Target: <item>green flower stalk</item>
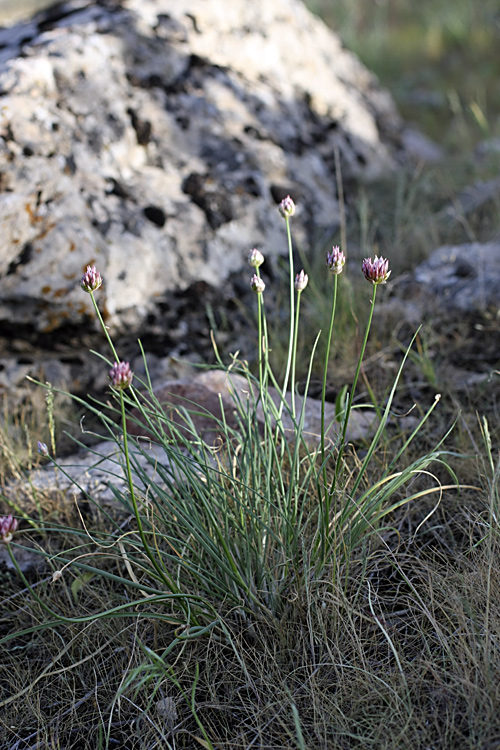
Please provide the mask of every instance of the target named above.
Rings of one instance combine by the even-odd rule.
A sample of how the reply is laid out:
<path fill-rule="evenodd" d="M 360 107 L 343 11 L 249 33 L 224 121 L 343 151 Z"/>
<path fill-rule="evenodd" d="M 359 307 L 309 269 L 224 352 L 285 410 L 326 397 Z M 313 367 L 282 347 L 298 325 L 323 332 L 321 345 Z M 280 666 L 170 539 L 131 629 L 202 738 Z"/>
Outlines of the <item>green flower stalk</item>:
<path fill-rule="evenodd" d="M 289 219 L 294 215 L 296 208 L 295 204 L 289 195 L 279 203 L 279 212 L 286 222 L 289 257 L 290 289 L 290 327 L 288 357 L 282 391 L 282 397 L 279 409 L 278 416 L 280 419 L 282 414 L 286 395 L 292 362 L 295 333 L 294 329 L 295 325 L 294 282 L 293 252 L 290 225 Z"/>
<path fill-rule="evenodd" d="M 301 272 L 296 276 L 294 285 L 297 292 L 297 299 L 295 320 L 294 329 L 294 334 L 292 354 L 291 377 L 291 398 L 292 416 L 294 420 L 296 415 L 295 404 L 295 387 L 296 365 L 297 342 L 298 338 L 299 317 L 301 293 L 304 291 L 308 283 L 308 276 L 302 269 Z"/>
<path fill-rule="evenodd" d="M 321 425 L 320 429 L 321 437 L 321 461 L 323 469 L 323 481 L 326 493 L 327 481 L 325 455 L 325 408 L 326 386 L 328 367 L 336 308 L 338 285 L 338 277 L 344 268 L 346 260 L 344 252 L 340 250 L 339 246 L 334 246 L 331 252 L 327 253 L 326 265 L 330 272 L 334 277 L 334 287 L 331 312 L 324 367 L 323 377 L 321 407 Z"/>
<path fill-rule="evenodd" d="M 265 333 L 263 335 L 263 322 L 262 295 L 265 289 L 265 283 L 258 274 L 258 268 L 261 263 L 258 266 L 251 262 L 251 258 L 256 258 L 251 254 L 259 252 L 254 250 L 250 253 L 249 260 L 250 264 L 257 269 L 257 273 L 254 274 L 251 280 L 250 285 L 253 291 L 257 293 L 258 307 L 258 352 L 259 374 L 259 382 L 261 393 L 261 400 L 264 404 L 264 372 L 267 372 L 267 363 L 264 368 L 264 361 L 266 357 L 267 345 Z M 263 255 L 262 260 L 263 263 Z"/>
<path fill-rule="evenodd" d="M 340 469 L 343 455 L 349 418 L 353 403 L 354 395 L 362 364 L 366 348 L 374 312 L 377 288 L 381 284 L 385 284 L 391 273 L 388 268 L 389 264 L 389 260 L 375 256 L 374 261 L 370 258 L 364 258 L 362 265 L 362 270 L 366 279 L 373 284 L 373 292 L 368 320 L 355 374 L 353 381 L 343 422 L 342 436 L 340 441 L 334 476 L 332 481 L 328 498 L 328 510 L 330 505 L 331 499 L 335 490 Z"/>
<path fill-rule="evenodd" d="M 88 265 L 86 271 L 83 276 L 80 283 L 82 290 L 90 294 L 93 305 L 100 324 L 116 361 L 119 359 L 111 339 L 107 328 L 98 307 L 93 293 L 100 288 L 103 282 L 102 276 L 101 275 L 95 266 Z"/>
<path fill-rule="evenodd" d="M 126 477 L 135 519 L 137 524 L 139 535 L 141 539 L 145 553 L 160 577 L 169 587 L 172 593 L 178 593 L 179 589 L 155 557 L 147 540 L 139 510 L 133 479 L 128 442 L 128 438 L 126 414 L 124 396 L 124 390 L 131 386 L 133 375 L 127 362 L 114 363 L 109 373 L 112 386 L 117 389 L 120 401 L 120 408 L 122 420 L 123 452 L 125 459 Z"/>
<path fill-rule="evenodd" d="M 115 359 L 114 363 L 109 373 L 111 386 L 119 392 L 122 419 L 123 437 L 123 450 L 125 458 L 127 480 L 133 509 L 142 543 L 147 556 L 161 579 L 169 585 L 171 591 L 177 593 L 179 588 L 171 581 L 154 556 L 147 541 L 138 507 L 133 481 L 128 443 L 126 416 L 123 392 L 132 385 L 133 375 L 128 362 L 122 362 L 119 358 L 96 302 L 94 294 L 101 286 L 103 282 L 102 278 L 96 267 L 88 265 L 79 285 L 86 292 L 90 294 L 95 311 Z"/>

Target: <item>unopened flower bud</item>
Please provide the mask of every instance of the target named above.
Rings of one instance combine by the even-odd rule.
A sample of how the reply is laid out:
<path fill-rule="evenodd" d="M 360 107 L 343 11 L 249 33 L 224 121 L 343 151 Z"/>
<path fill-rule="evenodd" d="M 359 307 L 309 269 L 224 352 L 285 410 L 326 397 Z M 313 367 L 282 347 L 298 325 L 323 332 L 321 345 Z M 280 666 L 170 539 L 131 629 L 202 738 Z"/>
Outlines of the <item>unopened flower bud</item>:
<path fill-rule="evenodd" d="M 82 278 L 80 284 L 81 288 L 86 292 L 90 293 L 96 291 L 102 284 L 102 278 L 100 274 L 97 270 L 95 266 L 88 265 L 87 269 Z"/>
<path fill-rule="evenodd" d="M 372 262 L 372 258 L 365 258 L 362 263 L 362 270 L 364 275 L 367 280 L 375 285 L 384 284 L 386 283 L 391 273 L 388 269 L 389 261 L 381 257 L 375 256 Z"/>
<path fill-rule="evenodd" d="M 113 387 L 120 390 L 124 390 L 130 386 L 132 382 L 133 376 L 130 366 L 128 362 L 115 362 L 109 373 L 110 380 Z"/>
<path fill-rule="evenodd" d="M 283 199 L 279 205 L 279 209 L 280 213 L 284 218 L 288 218 L 292 216 L 295 212 L 296 207 L 293 201 L 289 195 Z"/>
<path fill-rule="evenodd" d="M 38 452 L 41 456 L 46 457 L 49 455 L 49 451 L 47 446 L 44 442 L 38 441 L 37 444 L 37 448 Z"/>
<path fill-rule="evenodd" d="M 250 285 L 253 291 L 259 294 L 265 290 L 265 284 L 261 277 L 256 274 L 254 274 L 251 280 Z"/>
<path fill-rule="evenodd" d="M 264 261 L 264 257 L 262 253 L 257 249 L 253 249 L 249 254 L 248 258 L 248 262 L 252 267 L 257 268 L 261 266 Z"/>
<path fill-rule="evenodd" d="M 334 246 L 331 252 L 327 253 L 327 257 L 326 264 L 330 272 L 334 275 L 339 275 L 343 270 L 346 260 L 345 255 L 338 246 Z"/>
<path fill-rule="evenodd" d="M 295 283 L 295 287 L 296 291 L 301 292 L 305 289 L 308 283 L 308 275 L 302 269 L 301 272 L 296 275 Z"/>
<path fill-rule="evenodd" d="M 0 541 L 7 543 L 11 541 L 16 530 L 18 526 L 18 521 L 11 515 L 0 517 Z"/>

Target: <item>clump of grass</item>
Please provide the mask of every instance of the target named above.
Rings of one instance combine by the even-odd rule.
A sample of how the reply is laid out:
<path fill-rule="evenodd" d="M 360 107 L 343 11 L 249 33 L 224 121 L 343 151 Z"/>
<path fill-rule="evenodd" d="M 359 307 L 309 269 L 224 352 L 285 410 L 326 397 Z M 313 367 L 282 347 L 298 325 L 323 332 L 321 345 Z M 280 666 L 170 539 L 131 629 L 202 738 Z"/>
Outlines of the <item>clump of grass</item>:
<path fill-rule="evenodd" d="M 265 283 L 259 272 L 264 257 L 254 249 L 248 259 L 255 272 L 251 282 L 258 303 L 257 376 L 236 355 L 228 366 L 219 358 L 233 402 L 229 413 L 221 400 L 220 414 L 206 413 L 189 400 L 166 410 L 154 394 L 144 357 L 146 380 L 137 384 L 128 362 L 121 361 L 101 316 L 96 295 L 103 281 L 97 269 L 89 266 L 80 285 L 90 294 L 113 358 L 108 362 L 112 400 L 86 405 L 103 422 L 104 438 L 113 444 L 115 471 L 109 473 L 109 484 L 127 519 L 99 510 L 100 525 L 95 529 L 81 516 L 81 525 L 39 523 L 40 533 L 64 535 L 64 550 L 38 546 L 54 572 L 40 587 L 32 585 L 17 563 L 15 551 L 24 548 L 11 527 L 3 537 L 30 603 L 26 625 L 3 636 L 1 643 L 16 642 L 25 654 L 48 630 L 61 634 L 60 646 L 36 679 L 41 684 L 50 676 L 69 673 L 83 663 L 100 664 L 100 655 L 114 640 L 134 636 L 125 672 L 106 682 L 105 718 L 94 726 L 94 741 L 107 748 L 115 742 L 116 719 L 125 704 L 140 717 L 141 732 L 175 747 L 179 732 L 212 749 L 221 740 L 243 748 L 261 734 L 281 746 L 307 747 L 316 734 L 323 742 L 380 738 L 379 729 L 370 730 L 359 714 L 357 728 L 349 733 L 340 706 L 333 735 L 330 722 L 337 711 L 337 698 L 325 689 L 329 680 L 362 678 L 364 695 L 376 696 L 381 716 L 390 708 L 400 738 L 411 724 L 412 704 L 408 665 L 411 659 L 386 622 L 376 573 L 381 548 L 391 551 L 385 563 L 415 600 L 411 606 L 423 607 L 410 576 L 386 540 L 392 535 L 386 519 L 409 504 L 434 497 L 418 525 L 427 523 L 442 495 L 458 487 L 441 436 L 429 451 L 408 461 L 406 455 L 438 404 L 436 398 L 389 457 L 385 437 L 397 386 L 410 349 L 405 352 L 385 402 L 372 405 L 377 427 L 362 456 L 350 451 L 346 438 L 372 322 L 378 288 L 390 279 L 389 261 L 381 257 L 365 258 L 362 265 L 368 304 L 364 334 L 350 387 L 338 404 L 336 438 L 326 441 L 325 398 L 331 345 L 335 337 L 338 281 L 346 263 L 344 253 L 336 246 L 325 259 L 331 278 L 331 306 L 323 368 L 320 433 L 314 441 L 303 430 L 309 383 L 317 345 L 313 344 L 303 400 L 296 397 L 297 348 L 300 331 L 301 296 L 306 293 L 308 275 L 294 271 L 291 231 L 294 203 L 288 197 L 280 206 L 288 237 L 290 313 L 287 362 L 282 383 L 275 375 L 269 359 L 272 331 L 265 313 Z M 371 656 L 385 647 L 393 677 L 378 678 L 370 666 Z M 195 426 L 198 415 L 211 419 L 219 440 L 209 444 Z M 235 682 L 215 691 L 214 674 L 221 675 L 218 661 L 231 669 Z M 16 693 L 2 702 L 6 708 L 30 693 L 28 685 L 19 685 Z M 39 442 L 39 452 L 64 474 L 51 447 Z M 61 725 L 47 721 L 43 742 L 55 741 Z M 231 736 L 228 710 L 239 717 L 240 734 Z M 94 693 L 75 688 L 73 702 L 88 700 Z M 78 487 L 97 514 L 99 498 Z M 94 650 L 87 651 L 79 631 L 93 638 Z M 339 661 L 338 650 L 346 638 L 351 644 Z M 451 485 L 440 481 L 435 472 L 451 474 Z M 288 675 L 273 700 L 279 673 Z M 360 701 L 347 690 L 354 707 Z M 350 622 L 349 637 L 341 631 Z"/>

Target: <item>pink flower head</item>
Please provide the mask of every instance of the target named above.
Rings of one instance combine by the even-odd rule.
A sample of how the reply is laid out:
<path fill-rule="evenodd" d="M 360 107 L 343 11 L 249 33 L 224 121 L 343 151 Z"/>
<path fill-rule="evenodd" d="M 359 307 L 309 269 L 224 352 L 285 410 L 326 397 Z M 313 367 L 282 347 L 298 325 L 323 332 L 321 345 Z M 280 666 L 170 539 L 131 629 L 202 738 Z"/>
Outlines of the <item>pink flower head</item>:
<path fill-rule="evenodd" d="M 248 262 L 252 267 L 257 268 L 261 266 L 264 261 L 264 257 L 262 253 L 257 249 L 253 249 L 249 254 L 248 258 Z"/>
<path fill-rule="evenodd" d="M 88 265 L 87 269 L 82 278 L 80 284 L 81 288 L 86 292 L 90 293 L 96 291 L 102 284 L 103 279 L 100 274 L 97 270 L 95 266 Z"/>
<path fill-rule="evenodd" d="M 296 291 L 301 292 L 307 287 L 308 281 L 308 276 L 303 270 L 298 274 L 296 276 L 295 283 L 295 287 Z"/>
<path fill-rule="evenodd" d="M 372 258 L 365 258 L 362 263 L 362 270 L 366 280 L 376 285 L 382 284 L 386 283 L 391 273 L 388 268 L 389 264 L 389 260 L 382 257 L 375 256 L 372 262 Z"/>
<path fill-rule="evenodd" d="M 346 261 L 345 254 L 340 250 L 339 246 L 334 246 L 331 252 L 327 253 L 327 257 L 326 264 L 330 272 L 334 275 L 339 275 L 343 270 Z"/>
<path fill-rule="evenodd" d="M 251 280 L 250 285 L 253 291 L 259 294 L 263 293 L 265 289 L 265 284 L 261 277 L 256 274 L 254 274 Z"/>
<path fill-rule="evenodd" d="M 49 455 L 49 451 L 47 445 L 41 441 L 37 441 L 37 448 L 38 452 L 41 456 L 46 457 Z"/>
<path fill-rule="evenodd" d="M 285 219 L 291 217 L 295 213 L 296 207 L 294 202 L 289 195 L 283 199 L 279 205 L 279 209 L 280 213 Z"/>
<path fill-rule="evenodd" d="M 12 540 L 14 532 L 15 532 L 18 526 L 18 521 L 12 515 L 0 517 L 0 541 L 8 543 Z"/>
<path fill-rule="evenodd" d="M 132 382 L 133 376 L 130 366 L 128 362 L 115 362 L 109 373 L 110 380 L 113 387 L 120 390 L 124 390 L 130 386 Z"/>

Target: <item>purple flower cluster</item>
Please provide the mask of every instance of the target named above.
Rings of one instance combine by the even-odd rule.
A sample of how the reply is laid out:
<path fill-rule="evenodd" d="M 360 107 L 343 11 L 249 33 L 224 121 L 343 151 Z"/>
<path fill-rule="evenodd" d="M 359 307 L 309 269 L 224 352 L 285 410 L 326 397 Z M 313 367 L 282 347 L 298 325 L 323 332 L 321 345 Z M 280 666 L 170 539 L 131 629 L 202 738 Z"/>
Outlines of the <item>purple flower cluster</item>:
<path fill-rule="evenodd" d="M 265 284 L 261 277 L 256 274 L 254 274 L 251 280 L 250 285 L 253 291 L 259 294 L 263 293 L 265 289 Z"/>
<path fill-rule="evenodd" d="M 307 287 L 308 281 L 308 275 L 302 269 L 301 272 L 296 275 L 295 284 L 295 288 L 297 292 L 301 292 Z"/>
<path fill-rule="evenodd" d="M 11 541 L 16 530 L 18 526 L 18 521 L 11 515 L 0 517 L 0 541 L 7 543 Z"/>
<path fill-rule="evenodd" d="M 93 266 L 88 265 L 86 271 L 83 276 L 80 283 L 81 288 L 86 292 L 90 293 L 96 291 L 102 284 L 103 280 L 98 270 Z"/>
<path fill-rule="evenodd" d="M 109 373 L 110 380 L 113 387 L 119 390 L 124 390 L 130 386 L 132 382 L 133 376 L 130 366 L 128 362 L 115 362 Z"/>
<path fill-rule="evenodd" d="M 375 255 L 373 260 L 370 258 L 364 258 L 362 265 L 362 270 L 366 280 L 376 285 L 382 284 L 386 283 L 391 273 L 389 270 L 389 260 Z"/>
<path fill-rule="evenodd" d="M 326 264 L 330 272 L 334 275 L 339 275 L 343 270 L 346 261 L 345 254 L 340 250 L 339 246 L 334 246 L 331 252 L 327 253 L 327 257 Z"/>
<path fill-rule="evenodd" d="M 49 451 L 47 445 L 43 442 L 38 440 L 37 444 L 37 448 L 38 452 L 41 456 L 46 457 L 49 455 Z"/>
<path fill-rule="evenodd" d="M 284 219 L 291 217 L 295 213 L 296 207 L 294 202 L 289 195 L 282 200 L 278 207 L 281 215 Z"/>

